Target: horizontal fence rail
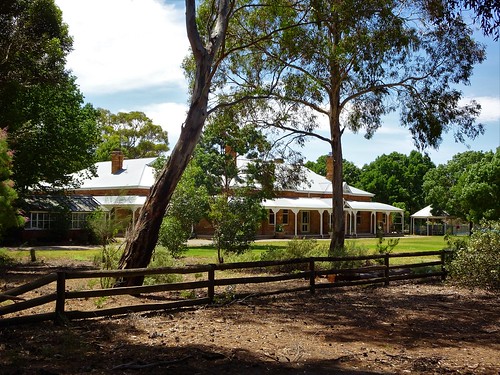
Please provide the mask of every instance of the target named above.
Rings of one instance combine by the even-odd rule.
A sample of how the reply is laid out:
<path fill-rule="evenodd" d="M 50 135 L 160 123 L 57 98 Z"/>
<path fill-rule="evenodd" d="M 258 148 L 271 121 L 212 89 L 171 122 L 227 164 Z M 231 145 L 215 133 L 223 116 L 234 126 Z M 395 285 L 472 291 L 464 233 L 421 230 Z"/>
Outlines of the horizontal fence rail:
<path fill-rule="evenodd" d="M 305 285 L 279 289 L 270 292 L 253 294 L 273 294 L 289 292 L 308 291 L 314 294 L 316 289 L 320 289 L 382 283 L 387 286 L 392 281 L 407 280 L 430 277 L 439 277 L 444 280 L 447 273 L 445 267 L 446 250 L 409 253 L 385 254 L 345 257 L 317 257 L 272 261 L 263 261 L 200 265 L 192 265 L 181 267 L 148 268 L 120 270 L 61 271 L 44 276 L 24 285 L 0 293 L 0 301 L 14 301 L 10 304 L 0 304 L 0 326 L 52 320 L 58 325 L 72 319 L 82 319 L 139 312 L 172 309 L 202 305 L 213 304 L 216 300 L 215 288 L 249 284 L 263 284 L 297 280 L 304 280 Z M 66 310 L 66 300 L 96 298 L 125 295 L 141 296 L 153 293 L 178 292 L 187 290 L 206 290 L 203 297 L 153 303 L 146 303 L 85 311 Z M 182 275 L 196 274 L 197 276 L 206 274 L 205 280 L 188 281 L 150 285 L 81 290 L 67 290 L 67 280 L 104 278 L 119 279 L 138 276 L 167 275 L 173 274 Z M 7 315 L 55 302 L 55 308 L 53 312 L 10 317 L 5 317 Z M 250 270 L 267 270 L 265 275 L 237 277 L 216 277 L 216 272 Z M 44 295 L 26 300 L 18 296 L 54 283 L 55 291 Z M 440 258 L 432 261 L 418 263 L 390 264 L 392 258 L 432 257 Z M 375 261 L 377 264 L 354 268 L 340 268 L 339 264 L 353 261 Z M 269 271 L 284 266 L 295 271 L 291 272 Z M 434 269 L 430 272 L 416 273 L 412 270 L 426 268 Z M 317 278 L 326 278 L 329 282 L 317 284 Z"/>

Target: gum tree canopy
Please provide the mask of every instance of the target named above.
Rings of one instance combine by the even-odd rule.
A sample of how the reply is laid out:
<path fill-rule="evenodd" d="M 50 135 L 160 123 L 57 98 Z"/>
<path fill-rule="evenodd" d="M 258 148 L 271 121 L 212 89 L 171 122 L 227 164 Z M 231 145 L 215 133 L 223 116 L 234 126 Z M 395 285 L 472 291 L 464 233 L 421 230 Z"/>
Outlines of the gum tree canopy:
<path fill-rule="evenodd" d="M 452 130 L 457 141 L 475 137 L 483 131 L 482 126 L 474 124 L 481 107 L 475 102 L 461 106 L 462 95 L 457 85 L 468 84 L 474 65 L 484 60 L 484 49 L 472 39 L 472 31 L 458 14 L 450 18 L 450 22 L 441 22 L 446 14 L 454 10 L 446 8 L 446 2 L 428 0 L 412 1 L 368 0 L 338 1 L 311 0 L 307 1 L 263 0 L 258 7 L 245 7 L 232 18 L 227 33 L 226 47 L 247 46 L 244 50 L 235 50 L 218 71 L 219 99 L 228 103 L 249 98 L 257 99 L 258 104 L 252 116 L 260 116 L 262 126 L 279 128 L 287 132 L 316 137 L 329 143 L 334 161 L 333 190 L 333 233 L 330 247 L 331 253 L 344 244 L 343 196 L 342 191 L 342 135 L 347 129 L 354 132 L 363 131 L 368 139 L 381 127 L 383 116 L 393 112 L 399 112 L 401 125 L 409 130 L 417 147 L 439 147 L 443 133 Z M 326 123 L 328 131 L 319 131 L 319 121 Z"/>

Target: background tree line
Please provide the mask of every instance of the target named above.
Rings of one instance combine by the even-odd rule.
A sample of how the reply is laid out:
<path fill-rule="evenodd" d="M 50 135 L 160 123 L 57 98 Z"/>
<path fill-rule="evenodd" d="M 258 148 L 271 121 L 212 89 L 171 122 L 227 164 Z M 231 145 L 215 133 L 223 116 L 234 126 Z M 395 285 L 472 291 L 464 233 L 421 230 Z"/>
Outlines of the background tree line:
<path fill-rule="evenodd" d="M 407 217 L 427 205 L 432 205 L 434 215 L 439 215 L 444 213 L 461 219 L 465 221 L 477 224 L 483 219 L 496 220 L 500 219 L 500 147 L 494 152 L 470 151 L 456 154 L 453 158 L 446 163 L 436 166 L 427 155 L 414 151 L 407 155 L 395 152 L 377 157 L 374 161 L 359 168 L 354 163 L 344 160 L 344 181 L 350 185 L 375 194 L 374 200 L 404 209 Z M 326 165 L 327 155 L 322 155 L 314 162 L 310 160 L 304 165 L 321 175 L 326 175 Z"/>

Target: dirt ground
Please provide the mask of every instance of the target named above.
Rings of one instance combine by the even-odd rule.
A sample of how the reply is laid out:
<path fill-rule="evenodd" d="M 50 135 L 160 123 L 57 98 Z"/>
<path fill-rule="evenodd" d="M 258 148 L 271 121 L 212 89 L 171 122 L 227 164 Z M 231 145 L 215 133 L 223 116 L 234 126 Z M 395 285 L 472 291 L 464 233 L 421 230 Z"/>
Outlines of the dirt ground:
<path fill-rule="evenodd" d="M 253 296 L 242 299 L 225 300 L 215 306 L 71 322 L 65 326 L 56 326 L 50 322 L 0 329 L 0 374 L 9 374 L 280 374 L 500 374 L 500 342 L 499 295 L 480 291 L 471 291 L 435 282 L 392 283 L 389 287 L 378 286 L 320 289 L 313 296 L 307 292 L 281 294 L 272 296 Z M 39 274 L 56 269 L 62 265 L 45 265 L 0 273 L 0 290 L 11 288 Z M 96 301 L 80 301 L 78 308 L 96 308 Z M 105 302 L 116 304 L 122 299 Z"/>

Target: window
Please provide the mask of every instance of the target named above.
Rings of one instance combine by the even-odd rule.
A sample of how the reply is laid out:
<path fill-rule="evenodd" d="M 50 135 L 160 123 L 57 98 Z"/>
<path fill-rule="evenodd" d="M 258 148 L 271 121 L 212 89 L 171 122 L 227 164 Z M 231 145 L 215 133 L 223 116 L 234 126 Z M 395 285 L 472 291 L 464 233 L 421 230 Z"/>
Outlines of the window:
<path fill-rule="evenodd" d="M 85 227 L 85 223 L 87 218 L 89 214 L 87 213 L 75 212 L 71 214 L 71 229 L 81 229 Z"/>
<path fill-rule="evenodd" d="M 362 215 L 361 217 L 361 212 L 357 212 L 356 218 L 356 222 L 358 226 L 361 225 L 361 221 Z"/>
<path fill-rule="evenodd" d="M 283 212 L 282 219 L 282 223 L 283 225 L 287 225 L 289 222 L 289 213 L 288 209 L 284 209 Z"/>
<path fill-rule="evenodd" d="M 275 225 L 275 216 L 274 211 L 270 209 L 269 212 L 268 220 L 270 225 Z"/>
<path fill-rule="evenodd" d="M 39 230 L 50 229 L 51 218 L 49 213 L 45 212 L 32 212 L 31 211 L 29 220 L 26 224 L 26 229 L 35 229 Z"/>
<path fill-rule="evenodd" d="M 310 212 L 308 211 L 301 211 L 301 232 L 304 233 L 308 233 L 310 230 L 309 226 L 310 222 Z"/>

